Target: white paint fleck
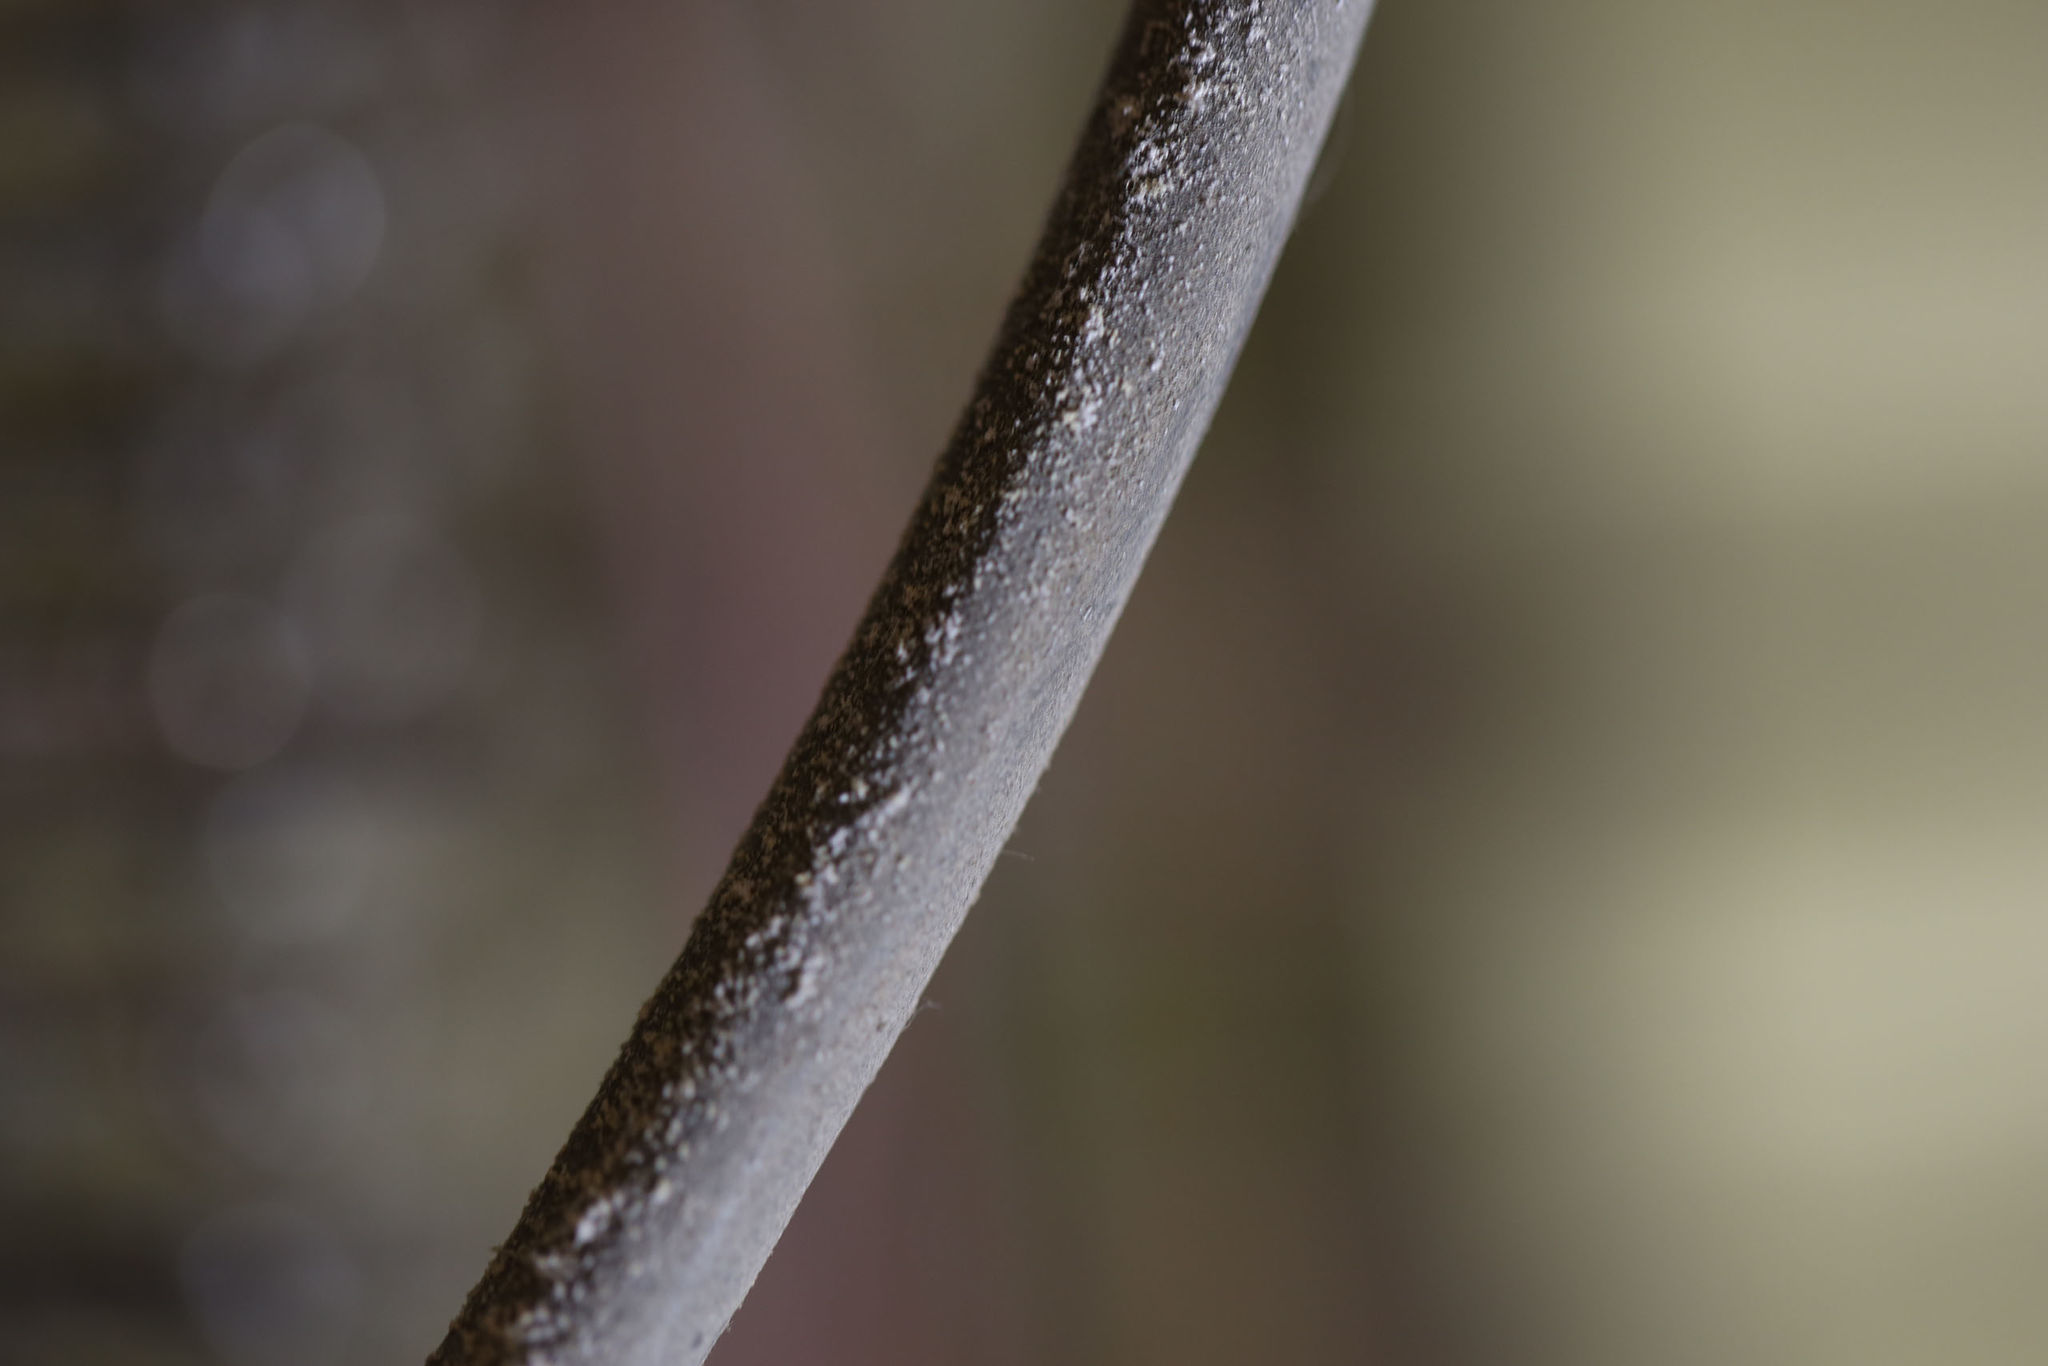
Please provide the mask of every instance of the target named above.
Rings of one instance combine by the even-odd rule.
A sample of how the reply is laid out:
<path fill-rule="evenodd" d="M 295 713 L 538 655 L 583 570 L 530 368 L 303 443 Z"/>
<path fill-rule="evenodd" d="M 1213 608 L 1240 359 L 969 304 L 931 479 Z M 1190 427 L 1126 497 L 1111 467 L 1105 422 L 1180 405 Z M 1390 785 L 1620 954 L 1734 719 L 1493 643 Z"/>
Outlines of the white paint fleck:
<path fill-rule="evenodd" d="M 576 1225 L 574 1236 L 576 1246 L 582 1247 L 600 1238 L 611 1224 L 621 1198 L 615 1194 L 599 1198 L 587 1208 Z"/>

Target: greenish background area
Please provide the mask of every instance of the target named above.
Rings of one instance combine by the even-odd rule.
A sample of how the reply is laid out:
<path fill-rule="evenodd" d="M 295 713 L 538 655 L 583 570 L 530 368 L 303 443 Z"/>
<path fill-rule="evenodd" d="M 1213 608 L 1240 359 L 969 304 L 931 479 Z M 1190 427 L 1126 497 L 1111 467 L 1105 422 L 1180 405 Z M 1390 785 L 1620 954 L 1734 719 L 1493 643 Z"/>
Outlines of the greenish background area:
<path fill-rule="evenodd" d="M 987 892 L 713 1362 L 1381 1362 L 1406 1366 L 2034 1363 L 2048 1352 L 2048 333 L 2048 8 L 2016 3 L 1665 6 L 1384 0 L 1307 206 L 1227 400 L 1075 724 Z M 0 1362 L 337 1366 L 423 1357 L 549 1158 L 683 935 L 878 575 L 1020 270 L 1115 33 L 1116 5 L 871 0 L 599 6 L 14 3 L 0 7 Z"/>

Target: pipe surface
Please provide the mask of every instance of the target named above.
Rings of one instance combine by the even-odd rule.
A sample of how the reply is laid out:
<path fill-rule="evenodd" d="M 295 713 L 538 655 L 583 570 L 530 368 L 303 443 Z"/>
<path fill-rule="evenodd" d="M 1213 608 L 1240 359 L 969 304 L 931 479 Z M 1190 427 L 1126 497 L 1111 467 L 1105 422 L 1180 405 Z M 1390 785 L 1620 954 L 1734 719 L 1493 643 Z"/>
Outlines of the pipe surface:
<path fill-rule="evenodd" d="M 636 1366 L 700 1362 L 734 1313 L 842 1127 L 912 1013 L 1065 729 L 1219 399 L 1284 242 L 1366 25 L 1368 0 L 1137 0 L 1038 247 L 969 406 L 855 635 L 676 963 L 647 1004 L 601 1087 L 432 1358 L 429 1366 Z"/>

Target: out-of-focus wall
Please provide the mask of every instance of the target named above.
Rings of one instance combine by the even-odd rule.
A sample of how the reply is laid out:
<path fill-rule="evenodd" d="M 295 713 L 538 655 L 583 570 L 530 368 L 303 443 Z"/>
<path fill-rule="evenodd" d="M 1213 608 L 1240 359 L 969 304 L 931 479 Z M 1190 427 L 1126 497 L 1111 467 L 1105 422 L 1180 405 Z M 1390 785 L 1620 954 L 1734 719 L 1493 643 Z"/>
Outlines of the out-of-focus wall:
<path fill-rule="evenodd" d="M 2048 842 L 2048 87 L 2048 10 L 2018 3 L 1665 6 L 1384 0 L 1314 193 L 1228 399 L 1069 739 L 918 1016 L 713 1360 L 1506 1363 L 2035 1361 L 2048 1351 Z M 703 3 L 581 7 L 15 7 L 0 124 L 7 489 L 0 514 L 0 1356 L 81 1362 L 356 1362 L 423 1354 L 554 1148 L 679 939 L 842 642 L 970 382 L 1108 52 L 1116 5 Z"/>
<path fill-rule="evenodd" d="M 0 952 L 0 1361 L 330 1366 L 420 1358 L 579 1107 L 587 1072 L 630 1024 L 645 965 L 674 951 L 681 917 L 661 915 L 652 770 L 644 761 L 546 331 L 507 16 L 486 7 L 311 4 L 12 4 L 0 11 Z"/>

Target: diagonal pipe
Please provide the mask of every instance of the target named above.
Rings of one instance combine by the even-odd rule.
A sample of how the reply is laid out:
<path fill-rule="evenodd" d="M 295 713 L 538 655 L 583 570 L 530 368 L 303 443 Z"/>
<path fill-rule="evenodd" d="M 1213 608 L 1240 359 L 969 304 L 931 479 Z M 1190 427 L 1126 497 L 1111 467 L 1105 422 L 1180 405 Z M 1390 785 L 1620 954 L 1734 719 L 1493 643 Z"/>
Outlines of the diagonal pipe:
<path fill-rule="evenodd" d="M 701 1361 L 738 1307 L 843 1125 L 907 1021 L 1064 731 L 1223 390 L 1283 245 L 1366 24 L 1370 0 L 1137 0 L 1038 247 L 969 405 L 847 650 L 677 961 L 647 1004 L 599 1090 L 428 1365 L 632 1366 Z"/>

